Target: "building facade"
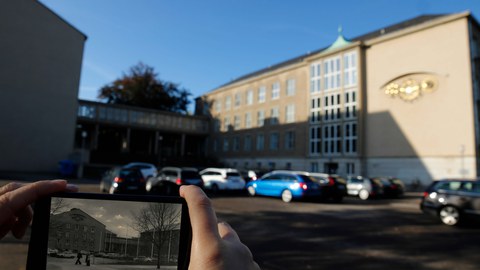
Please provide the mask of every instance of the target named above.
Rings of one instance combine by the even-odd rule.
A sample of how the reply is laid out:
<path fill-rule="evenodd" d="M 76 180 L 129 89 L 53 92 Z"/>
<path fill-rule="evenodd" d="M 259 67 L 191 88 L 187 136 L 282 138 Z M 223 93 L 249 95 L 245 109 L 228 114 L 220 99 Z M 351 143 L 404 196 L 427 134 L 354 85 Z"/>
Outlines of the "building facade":
<path fill-rule="evenodd" d="M 0 132 L 0 172 L 47 172 L 56 171 L 58 162 L 72 154 L 76 121 L 77 100 L 84 44 L 87 37 L 54 13 L 38 1 L 30 0 L 18 0 L 14 1 L 0 1 L 0 32 L 3 38 L 0 44 L 0 121 L 2 125 Z"/>
<path fill-rule="evenodd" d="M 209 155 L 219 156 L 229 166 L 241 168 L 269 169 L 288 169 L 335 173 L 343 175 L 392 175 L 409 181 L 420 180 L 424 182 L 445 177 L 474 177 L 478 175 L 479 126 L 478 111 L 479 93 L 479 25 L 469 12 L 457 14 L 422 16 L 347 40 L 340 33 L 338 39 L 330 46 L 241 77 L 197 98 L 197 113 L 208 114 L 212 118 L 211 133 L 208 144 Z"/>
<path fill-rule="evenodd" d="M 80 209 L 76 208 L 73 208 L 69 211 L 50 216 L 50 226 L 48 241 L 48 247 L 53 249 L 62 250 L 84 251 L 93 252 L 99 252 L 106 249 L 105 243 L 107 238 L 106 231 L 107 233 L 106 226 Z"/>

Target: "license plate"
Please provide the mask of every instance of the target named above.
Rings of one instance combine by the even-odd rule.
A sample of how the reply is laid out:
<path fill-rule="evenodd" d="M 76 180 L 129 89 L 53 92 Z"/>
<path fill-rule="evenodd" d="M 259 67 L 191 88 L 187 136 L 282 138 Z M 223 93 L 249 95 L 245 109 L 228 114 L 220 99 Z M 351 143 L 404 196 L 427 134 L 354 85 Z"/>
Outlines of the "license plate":
<path fill-rule="evenodd" d="M 135 186 L 130 186 L 126 188 L 129 190 L 136 190 L 139 188 Z"/>

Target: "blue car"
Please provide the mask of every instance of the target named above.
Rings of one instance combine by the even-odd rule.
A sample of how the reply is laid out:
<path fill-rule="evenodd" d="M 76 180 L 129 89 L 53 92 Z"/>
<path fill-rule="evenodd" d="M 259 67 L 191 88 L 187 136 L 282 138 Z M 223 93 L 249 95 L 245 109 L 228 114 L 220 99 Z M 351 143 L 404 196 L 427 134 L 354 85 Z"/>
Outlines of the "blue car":
<path fill-rule="evenodd" d="M 280 197 L 285 202 L 289 202 L 295 199 L 299 199 L 311 197 L 312 198 L 316 198 L 320 197 L 321 193 L 319 184 L 309 176 L 308 172 L 284 171 L 273 171 L 266 174 L 257 180 L 248 182 L 246 186 L 249 195 L 253 196 L 258 195 L 274 197 Z"/>

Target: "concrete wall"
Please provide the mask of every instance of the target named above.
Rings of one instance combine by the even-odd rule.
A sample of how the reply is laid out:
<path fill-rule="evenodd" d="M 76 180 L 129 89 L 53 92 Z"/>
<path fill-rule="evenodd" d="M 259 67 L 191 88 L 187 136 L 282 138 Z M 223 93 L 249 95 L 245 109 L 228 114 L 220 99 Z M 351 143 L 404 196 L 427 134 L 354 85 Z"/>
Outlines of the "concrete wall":
<path fill-rule="evenodd" d="M 403 169 L 415 171 L 411 176 L 422 175 L 424 179 L 434 179 L 442 175 L 457 177 L 463 176 L 474 177 L 476 173 L 475 162 L 475 141 L 473 105 L 469 52 L 467 18 L 462 17 L 458 19 L 386 40 L 372 41 L 366 52 L 366 107 L 365 134 L 366 138 L 365 153 L 368 163 L 375 159 L 376 169 L 371 163 L 367 166 L 369 174 L 385 171 L 381 169 L 382 165 L 381 158 L 385 158 L 385 166 L 392 167 L 392 158 L 396 158 Z M 402 75 L 406 79 L 417 75 L 404 75 L 412 73 L 427 73 L 438 80 L 438 87 L 433 93 L 426 93 L 412 101 L 405 101 L 399 98 L 393 98 L 385 94 L 381 86 Z M 463 171 L 460 165 L 461 159 L 464 163 Z M 411 168 L 405 164 L 417 164 Z"/>
<path fill-rule="evenodd" d="M 16 0 L 14 1 L 1 1 L 0 6 L 0 33 L 2 37 L 0 46 L 0 171 L 45 172 L 57 170 L 57 162 L 68 157 L 72 153 L 76 118 L 78 90 L 85 36 L 37 1 L 31 0 Z"/>

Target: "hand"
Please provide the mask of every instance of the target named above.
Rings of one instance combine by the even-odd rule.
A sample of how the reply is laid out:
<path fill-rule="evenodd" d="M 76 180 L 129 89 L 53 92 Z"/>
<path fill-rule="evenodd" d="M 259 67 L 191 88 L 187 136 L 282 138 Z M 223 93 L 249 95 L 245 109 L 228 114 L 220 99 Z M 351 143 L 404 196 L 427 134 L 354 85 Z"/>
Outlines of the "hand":
<path fill-rule="evenodd" d="M 236 232 L 226 222 L 217 223 L 217 218 L 211 202 L 202 190 L 195 186 L 181 186 L 180 191 L 180 196 L 185 198 L 189 209 L 189 213 L 192 226 L 192 243 L 189 270 L 202 270 L 206 269 L 213 270 L 251 270 L 260 269 L 258 265 L 253 259 L 252 253 L 240 240 Z"/>
<path fill-rule="evenodd" d="M 33 212 L 30 206 L 33 202 L 40 198 L 57 192 L 66 191 L 76 192 L 78 189 L 73 185 L 67 185 L 66 180 L 46 180 L 44 181 L 40 181 L 29 184 L 22 184 L 13 182 L 0 187 L 0 239 L 4 237 L 10 230 L 17 239 L 22 238 L 33 217 Z"/>

